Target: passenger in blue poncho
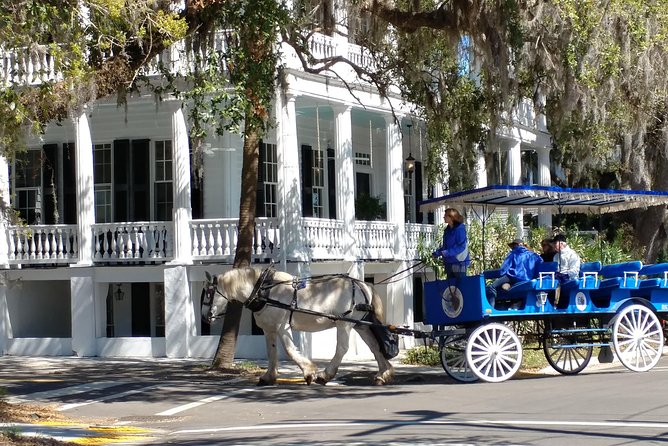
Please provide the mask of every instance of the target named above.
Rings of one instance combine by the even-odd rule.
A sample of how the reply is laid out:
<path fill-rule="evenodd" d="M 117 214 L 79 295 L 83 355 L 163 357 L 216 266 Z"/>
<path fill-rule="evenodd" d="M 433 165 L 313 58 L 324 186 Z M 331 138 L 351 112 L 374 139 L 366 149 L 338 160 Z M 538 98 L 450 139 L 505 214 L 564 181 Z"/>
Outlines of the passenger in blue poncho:
<path fill-rule="evenodd" d="M 533 279 L 537 274 L 537 266 L 544 261 L 538 254 L 526 248 L 522 239 L 516 239 L 508 244 L 511 250 L 506 257 L 499 271 L 499 277 L 486 287 L 486 292 L 490 305 L 494 306 L 496 299 L 499 288 L 506 290 L 510 289 L 516 283 Z"/>
<path fill-rule="evenodd" d="M 433 256 L 442 259 L 446 270 L 446 274 L 449 279 L 462 277 L 466 276 L 468 266 L 470 265 L 470 260 L 466 228 L 464 224 L 464 218 L 455 208 L 447 208 L 444 213 L 444 219 L 446 226 L 443 235 L 443 241 L 441 246 L 433 252 Z"/>

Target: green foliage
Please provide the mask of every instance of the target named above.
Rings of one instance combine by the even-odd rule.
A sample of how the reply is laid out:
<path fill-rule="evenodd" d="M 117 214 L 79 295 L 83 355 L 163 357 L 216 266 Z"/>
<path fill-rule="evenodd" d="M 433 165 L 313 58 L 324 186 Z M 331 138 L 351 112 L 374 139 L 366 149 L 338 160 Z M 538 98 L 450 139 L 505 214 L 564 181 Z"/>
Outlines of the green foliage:
<path fill-rule="evenodd" d="M 469 244 L 469 248 L 471 255 L 471 265 L 469 269 L 469 274 L 478 274 L 487 269 L 494 269 L 499 267 L 507 255 L 509 251 L 508 243 L 517 237 L 517 226 L 515 222 L 512 218 L 507 220 L 492 218 L 483 226 L 478 219 L 474 219 L 468 224 L 467 229 Z"/>
<path fill-rule="evenodd" d="M 419 346 L 406 350 L 405 355 L 402 359 L 402 363 L 405 364 L 429 366 L 436 366 L 440 365 L 440 355 L 437 344 L 429 346 L 425 345 L 426 346 Z"/>
<path fill-rule="evenodd" d="M 379 196 L 370 196 L 372 195 L 362 193 L 355 199 L 355 213 L 356 219 L 368 221 L 381 220 L 385 220 L 387 212 L 386 203 L 382 202 Z"/>

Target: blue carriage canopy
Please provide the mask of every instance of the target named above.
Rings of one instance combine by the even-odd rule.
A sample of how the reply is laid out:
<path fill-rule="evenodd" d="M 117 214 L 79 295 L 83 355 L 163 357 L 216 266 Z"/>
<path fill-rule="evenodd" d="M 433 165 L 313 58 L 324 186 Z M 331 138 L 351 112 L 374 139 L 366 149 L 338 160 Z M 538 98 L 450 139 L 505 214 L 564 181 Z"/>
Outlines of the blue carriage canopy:
<path fill-rule="evenodd" d="M 655 206 L 668 206 L 668 191 L 612 190 L 608 189 L 566 188 L 548 186 L 494 185 L 467 191 L 458 192 L 419 202 L 420 211 L 427 212 L 443 207 L 463 208 L 473 206 L 482 206 L 492 210 L 497 207 L 506 208 L 537 208 L 557 214 L 566 213 L 585 213 L 590 212 L 603 213 Z"/>

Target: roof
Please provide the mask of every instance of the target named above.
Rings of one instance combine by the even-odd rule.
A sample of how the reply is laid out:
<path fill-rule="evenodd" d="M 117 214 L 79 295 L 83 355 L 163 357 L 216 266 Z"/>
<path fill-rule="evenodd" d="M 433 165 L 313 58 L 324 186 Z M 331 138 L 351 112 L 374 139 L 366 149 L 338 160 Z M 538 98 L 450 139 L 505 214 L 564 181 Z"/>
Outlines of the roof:
<path fill-rule="evenodd" d="M 495 185 L 477 189 L 449 194 L 444 196 L 419 202 L 420 211 L 429 211 L 442 207 L 463 208 L 473 206 L 484 206 L 490 208 L 502 207 L 507 208 L 539 208 L 543 210 L 550 210 L 554 213 L 594 212 L 599 213 L 614 212 L 623 210 L 663 205 L 668 205 L 668 192 L 662 191 L 615 190 L 607 189 L 565 188 L 546 186 Z"/>

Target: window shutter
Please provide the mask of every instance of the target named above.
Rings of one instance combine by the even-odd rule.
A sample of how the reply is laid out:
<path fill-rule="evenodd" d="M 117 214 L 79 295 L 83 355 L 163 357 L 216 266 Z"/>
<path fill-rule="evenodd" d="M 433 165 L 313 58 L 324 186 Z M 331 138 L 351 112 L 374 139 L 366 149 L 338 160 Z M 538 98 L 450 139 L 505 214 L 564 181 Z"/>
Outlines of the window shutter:
<path fill-rule="evenodd" d="M 65 143 L 63 146 L 62 158 L 63 166 L 63 203 L 62 207 L 63 211 L 63 223 L 68 224 L 77 224 L 77 203 L 76 180 L 77 176 L 76 171 L 76 152 L 74 143 Z"/>
<path fill-rule="evenodd" d="M 264 186 L 265 170 L 266 150 L 266 146 L 264 142 L 260 140 L 259 148 L 258 171 L 258 179 L 256 199 L 256 217 L 265 217 L 265 201 Z"/>
<path fill-rule="evenodd" d="M 415 205 L 417 213 L 417 223 L 423 223 L 423 213 L 419 211 L 418 202 L 423 201 L 423 181 L 422 162 L 416 160 L 415 165 Z"/>
<path fill-rule="evenodd" d="M 336 183 L 334 150 L 328 147 L 327 152 L 327 177 L 328 197 L 329 219 L 337 219 L 336 210 Z"/>
<path fill-rule="evenodd" d="M 131 144 L 132 159 L 131 168 L 132 175 L 130 183 L 131 189 L 131 213 L 130 217 L 131 221 L 148 221 L 151 219 L 150 208 L 150 180 L 151 182 L 150 148 L 149 139 L 142 140 L 133 140 Z"/>
<path fill-rule="evenodd" d="M 312 175 L 313 157 L 313 151 L 311 146 L 307 145 L 301 145 L 301 165 L 302 187 L 302 216 L 307 217 L 313 217 L 313 179 Z"/>

